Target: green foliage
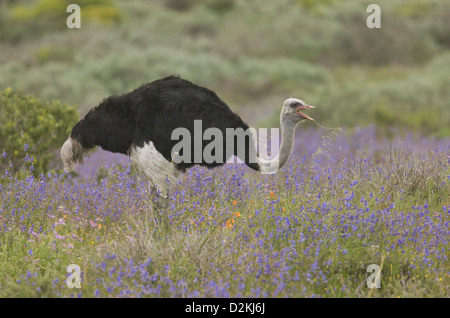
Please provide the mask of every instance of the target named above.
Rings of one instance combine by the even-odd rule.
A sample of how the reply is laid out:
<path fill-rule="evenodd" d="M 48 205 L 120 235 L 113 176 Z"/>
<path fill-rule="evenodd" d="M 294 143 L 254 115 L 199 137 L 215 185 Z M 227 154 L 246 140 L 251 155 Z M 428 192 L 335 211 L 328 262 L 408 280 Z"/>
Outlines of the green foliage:
<path fill-rule="evenodd" d="M 122 15 L 118 9 L 111 5 L 102 4 L 96 5 L 87 5 L 83 10 L 83 18 L 85 18 L 89 21 L 96 21 L 100 22 L 104 24 L 108 24 L 114 22 L 120 22 L 122 19 Z"/>
<path fill-rule="evenodd" d="M 32 6 L 18 5 L 12 10 L 12 17 L 13 21 L 25 22 L 29 20 L 42 19 L 54 19 L 64 22 L 68 16 L 66 10 L 68 2 L 57 0 L 41 0 Z M 120 19 L 120 13 L 114 7 L 111 0 L 79 0 L 72 3 L 78 4 L 82 10 L 90 10 L 91 14 L 87 17 L 103 22 L 111 22 Z M 105 20 L 103 10 L 106 10 L 110 18 Z M 110 13 L 114 12 L 114 14 Z"/>
<path fill-rule="evenodd" d="M 365 9 L 367 5 L 351 6 L 351 2 L 336 8 L 337 14 L 340 18 L 339 31 L 333 39 L 333 51 L 329 52 L 336 62 L 342 62 L 346 64 L 353 63 L 358 63 L 379 66 L 387 64 L 411 64 L 420 63 L 428 60 L 437 52 L 435 44 L 431 39 L 430 34 L 426 31 L 428 23 L 432 23 L 427 16 L 418 21 L 414 21 L 412 17 L 401 15 L 395 11 L 397 9 L 383 5 L 381 13 L 381 28 L 377 29 L 371 29 L 366 27 L 366 21 L 368 14 Z"/>
<path fill-rule="evenodd" d="M 184 12 L 188 11 L 192 9 L 198 5 L 205 5 L 209 9 L 218 14 L 222 14 L 227 12 L 233 9 L 235 5 L 235 0 L 164 0 L 165 7 L 171 10 L 180 12 Z"/>
<path fill-rule="evenodd" d="M 186 11 L 192 8 L 194 4 L 194 0 L 165 0 L 164 4 L 165 4 L 166 7 L 172 10 L 181 12 Z"/>
<path fill-rule="evenodd" d="M 67 48 L 50 46 L 43 46 L 42 48 L 37 51 L 36 56 L 37 60 L 41 63 L 53 62 L 58 61 L 68 62 L 72 61 L 74 56 L 72 52 L 68 49 Z"/>
<path fill-rule="evenodd" d="M 433 20 L 433 22 L 429 24 L 428 31 L 430 35 L 437 44 L 446 49 L 450 48 L 450 3 L 447 3 L 438 10 L 434 10 L 431 16 Z"/>
<path fill-rule="evenodd" d="M 371 68 L 364 68 L 360 67 L 356 70 L 347 70 L 346 78 L 336 77 L 323 85 L 305 94 L 304 99 L 311 104 L 319 106 L 314 112 L 312 117 L 322 124 L 328 126 L 339 126 L 352 127 L 356 125 L 363 126 L 374 123 L 388 131 L 390 127 L 402 127 L 412 131 L 424 134 L 434 134 L 441 137 L 449 136 L 450 119 L 447 102 L 450 98 L 450 93 L 447 89 L 450 83 L 446 67 L 450 61 L 450 54 L 444 54 L 424 67 L 410 72 L 407 76 L 400 71 L 389 69 L 391 74 L 382 75 L 385 71 L 377 70 L 375 77 Z M 279 114 L 277 109 L 272 116 L 270 126 L 278 126 Z"/>
<path fill-rule="evenodd" d="M 450 116 L 448 109 L 448 49 L 450 45 L 450 4 L 445 0 L 399 0 L 382 3 L 382 29 L 366 28 L 367 6 L 371 1 L 291 0 L 267 1 L 263 5 L 257 0 L 158 0 L 149 4 L 143 0 L 117 1 L 78 1 L 82 10 L 82 28 L 68 31 L 64 24 L 67 14 L 61 3 L 52 5 L 53 0 L 40 0 L 25 6 L 32 1 L 8 2 L 0 11 L 0 39 L 2 46 L 0 61 L 0 88 L 15 87 L 44 100 L 61 99 L 70 104 L 78 104 L 82 113 L 112 94 L 121 94 L 160 77 L 175 74 L 213 89 L 233 108 L 257 104 L 261 107 L 255 120 L 249 117 L 249 124 L 255 124 L 269 109 L 274 111 L 272 125 L 278 125 L 279 101 L 288 96 L 297 96 L 318 106 L 313 116 L 321 123 L 330 126 L 350 126 L 374 123 L 386 128 L 393 125 L 442 136 L 449 136 Z M 15 46 L 1 39 L 17 39 Z M 101 22 L 123 21 L 127 23 L 105 24 Z"/>
<path fill-rule="evenodd" d="M 333 3 L 336 0 L 298 0 L 298 4 L 299 3 L 304 6 L 308 8 L 310 8 L 318 5 L 329 4 Z"/>
<path fill-rule="evenodd" d="M 66 20 L 69 14 L 66 10 L 69 3 L 65 1 L 57 0 L 40 0 L 31 5 L 19 4 L 12 6 L 7 12 L 10 14 L 4 16 L 4 23 L 0 23 L 0 39 L 5 39 L 12 42 L 18 42 L 27 39 L 31 36 L 39 36 L 51 30 L 57 30 L 61 31 L 67 29 L 66 24 Z M 107 24 L 120 22 L 122 18 L 122 14 L 113 4 L 112 0 L 81 0 L 71 2 L 80 5 L 82 16 L 82 20 L 88 22 L 92 21 Z"/>
<path fill-rule="evenodd" d="M 233 0 L 203 0 L 203 1 L 208 8 L 219 14 L 222 14 L 227 12 L 231 10 L 235 7 L 235 1 Z"/>
<path fill-rule="evenodd" d="M 402 15 L 402 16 L 409 17 L 424 17 L 431 12 L 433 4 L 432 5 L 431 1 L 425 0 L 421 0 L 417 1 L 411 1 L 397 5 L 395 9 L 395 12 Z"/>
<path fill-rule="evenodd" d="M 57 151 L 69 134 L 72 127 L 78 119 L 78 114 L 75 107 L 64 104 L 59 101 L 54 101 L 46 103 L 34 97 L 8 88 L 0 92 L 0 152 L 6 153 L 6 157 L 0 163 L 0 167 L 3 170 L 8 163 L 12 163 L 12 169 L 17 171 L 23 168 L 28 168 L 32 165 L 35 176 L 36 175 L 49 169 L 55 161 Z"/>

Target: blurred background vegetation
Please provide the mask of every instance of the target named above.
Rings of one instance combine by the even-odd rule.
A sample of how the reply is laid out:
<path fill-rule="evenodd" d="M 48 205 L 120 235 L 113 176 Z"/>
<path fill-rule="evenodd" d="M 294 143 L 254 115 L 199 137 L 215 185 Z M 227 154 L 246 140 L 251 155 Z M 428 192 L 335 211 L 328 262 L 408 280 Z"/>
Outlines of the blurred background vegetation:
<path fill-rule="evenodd" d="M 434 135 L 439 138 L 450 136 L 450 74 L 450 2 L 446 0 L 386 0 L 382 1 L 340 0 L 282 0 L 272 1 L 250 0 L 130 0 L 126 1 L 102 0 L 22 0 L 18 1 L 0 0 L 0 91 L 8 88 L 32 95 L 46 103 L 56 99 L 77 107 L 81 115 L 109 95 L 126 93 L 143 84 L 164 76 L 175 74 L 212 89 L 248 122 L 256 126 L 277 126 L 281 101 L 288 96 L 300 97 L 309 103 L 320 106 L 312 116 L 323 125 L 350 128 L 374 123 L 387 134 L 394 125 L 422 135 Z M 372 2 L 381 6 L 381 29 L 370 29 L 366 27 L 367 7 Z M 81 6 L 81 29 L 68 29 L 66 8 L 71 2 Z"/>

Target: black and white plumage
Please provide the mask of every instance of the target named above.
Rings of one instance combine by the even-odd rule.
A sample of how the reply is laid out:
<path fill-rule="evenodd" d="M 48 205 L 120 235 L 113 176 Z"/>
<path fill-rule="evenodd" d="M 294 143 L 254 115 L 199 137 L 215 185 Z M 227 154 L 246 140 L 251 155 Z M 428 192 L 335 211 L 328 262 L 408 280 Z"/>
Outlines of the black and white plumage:
<path fill-rule="evenodd" d="M 235 113 L 212 91 L 175 76 L 170 76 L 144 85 L 127 94 L 108 97 L 97 106 L 89 111 L 86 116 L 73 127 L 70 136 L 61 149 L 61 156 L 66 171 L 73 171 L 75 164 L 83 164 L 83 158 L 96 146 L 109 151 L 128 155 L 139 173 L 158 187 L 163 195 L 167 194 L 169 184 L 176 182 L 182 172 L 196 164 L 213 168 L 226 162 L 229 158 L 225 146 L 228 138 L 236 138 L 227 132 L 227 128 L 248 130 L 248 125 Z M 279 157 L 269 161 L 258 158 L 253 140 L 249 135 L 245 138 L 245 158 L 240 158 L 245 164 L 254 170 L 262 172 L 276 170 L 285 164 L 292 150 L 295 127 L 303 119 L 312 119 L 298 110 L 313 107 L 294 97 L 284 100 L 280 119 L 282 140 Z M 193 134 L 194 120 L 201 120 L 203 132 L 209 128 L 218 128 L 223 134 L 223 159 L 218 162 L 207 162 L 203 160 L 199 163 L 194 163 L 194 146 L 192 143 L 191 159 L 177 164 L 173 162 L 172 149 L 180 141 L 171 139 L 172 133 L 176 128 L 184 127 Z M 234 155 L 238 156 L 237 149 L 237 142 L 235 142 Z M 203 140 L 203 148 L 211 141 Z"/>

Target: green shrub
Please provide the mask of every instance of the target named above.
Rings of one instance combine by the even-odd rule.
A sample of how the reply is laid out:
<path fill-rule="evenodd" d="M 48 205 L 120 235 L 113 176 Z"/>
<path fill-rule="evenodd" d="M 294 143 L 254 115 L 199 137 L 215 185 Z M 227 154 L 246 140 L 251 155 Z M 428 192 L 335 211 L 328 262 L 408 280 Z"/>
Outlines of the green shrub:
<path fill-rule="evenodd" d="M 190 10 L 194 5 L 194 1 L 192 0 L 166 0 L 164 3 L 167 8 L 175 11 L 184 12 Z"/>
<path fill-rule="evenodd" d="M 432 19 L 432 23 L 430 23 L 428 27 L 428 31 L 435 42 L 439 45 L 446 49 L 450 48 L 450 3 L 447 2 L 437 10 L 430 14 L 430 19 Z"/>
<path fill-rule="evenodd" d="M 11 163 L 13 171 L 17 171 L 23 168 L 29 168 L 32 164 L 34 174 L 37 175 L 53 166 L 58 157 L 58 150 L 68 136 L 72 127 L 78 121 L 78 114 L 75 107 L 64 104 L 59 101 L 44 102 L 32 96 L 7 88 L 3 91 L 0 91 L 0 152 L 3 154 L 0 163 L 2 170 Z"/>
<path fill-rule="evenodd" d="M 334 0 L 298 0 L 298 3 L 305 7 L 310 8 L 316 5 L 326 5 L 330 4 L 334 2 Z"/>
<path fill-rule="evenodd" d="M 70 50 L 66 48 L 62 47 L 56 47 L 48 45 L 45 45 L 38 50 L 36 54 L 36 58 L 40 63 L 55 62 L 59 61 L 63 62 L 67 61 L 70 62 L 73 60 L 74 56 L 73 52 Z"/>
<path fill-rule="evenodd" d="M 69 2 L 57 0 L 39 0 L 34 6 L 17 5 L 12 11 L 12 16 L 13 20 L 18 21 L 25 22 L 29 20 L 48 18 L 54 19 L 64 23 L 68 15 L 66 11 Z M 85 9 L 90 11 L 89 17 L 94 20 L 100 20 L 104 23 L 105 15 L 102 11 L 107 11 L 107 15 L 110 16 L 107 22 L 111 22 L 120 19 L 120 12 L 115 8 L 110 0 L 78 0 L 80 1 L 73 1 L 80 6 L 82 13 Z M 114 14 L 110 13 L 114 10 Z"/>
<path fill-rule="evenodd" d="M 18 4 L 6 6 L 0 22 L 0 39 L 4 39 L 14 43 L 33 37 L 39 36 L 50 31 L 60 31 L 67 30 L 66 24 L 66 20 L 70 13 L 65 12 L 70 2 L 58 0 L 40 0 L 31 5 Z M 122 20 L 122 13 L 116 8 L 111 0 L 79 0 L 73 2 L 80 6 L 81 10 L 82 27 L 85 21 L 92 21 L 104 24 L 119 22 Z"/>
<path fill-rule="evenodd" d="M 235 1 L 233 0 L 204 0 L 203 2 L 205 3 L 206 7 L 207 7 L 214 12 L 218 14 L 222 14 L 233 9 L 235 6 Z"/>
<path fill-rule="evenodd" d="M 347 6 L 340 7 L 337 14 L 340 18 L 340 24 L 341 32 L 337 33 L 333 40 L 333 49 L 330 53 L 330 58 L 334 57 L 336 62 L 341 62 L 347 64 L 365 64 L 375 66 L 390 64 L 410 65 L 423 63 L 431 59 L 437 51 L 436 46 L 426 29 L 424 25 L 424 18 L 420 18 L 419 21 L 415 21 L 411 18 L 401 15 L 383 7 L 381 15 L 382 26 L 378 29 L 371 29 L 366 26 L 366 21 L 368 14 L 364 5 L 351 7 Z"/>
<path fill-rule="evenodd" d="M 304 91 L 308 86 L 300 81 L 298 87 L 303 89 L 294 94 L 319 107 L 309 114 L 321 124 L 330 127 L 344 127 L 365 126 L 372 123 L 387 131 L 394 126 L 404 128 L 408 130 L 426 135 L 432 134 L 439 137 L 448 137 L 450 130 L 450 113 L 448 109 L 450 78 L 448 74 L 448 66 L 450 62 L 450 54 L 446 53 L 428 63 L 424 67 L 405 73 L 400 70 L 396 71 L 391 67 L 385 70 L 391 71 L 392 77 L 380 69 L 374 74 L 372 67 L 360 67 L 353 69 L 348 69 L 346 77 L 332 76 L 330 81 L 317 81 L 316 86 Z M 275 110 L 267 125 L 273 127 L 279 124 L 279 111 Z M 298 70 L 298 74 L 305 73 Z"/>

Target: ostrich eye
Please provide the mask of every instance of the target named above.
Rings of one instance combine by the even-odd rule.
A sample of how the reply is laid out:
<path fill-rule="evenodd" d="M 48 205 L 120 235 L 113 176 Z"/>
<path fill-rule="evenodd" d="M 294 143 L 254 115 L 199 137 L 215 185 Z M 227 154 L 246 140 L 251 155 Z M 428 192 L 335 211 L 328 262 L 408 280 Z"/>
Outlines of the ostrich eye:
<path fill-rule="evenodd" d="M 294 102 L 290 104 L 290 107 L 293 108 L 297 107 L 297 106 L 301 104 L 298 102 Z"/>

